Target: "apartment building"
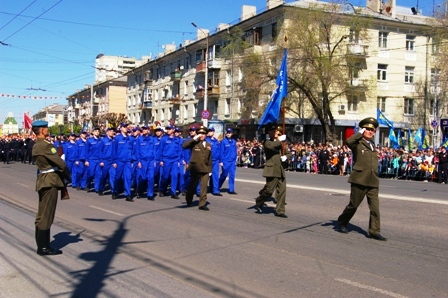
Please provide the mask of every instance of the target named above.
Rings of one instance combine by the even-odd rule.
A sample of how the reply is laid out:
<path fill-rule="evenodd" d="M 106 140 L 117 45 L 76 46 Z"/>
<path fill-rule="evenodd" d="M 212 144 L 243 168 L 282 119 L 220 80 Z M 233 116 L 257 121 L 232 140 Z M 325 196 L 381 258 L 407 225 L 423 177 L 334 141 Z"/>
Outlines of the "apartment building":
<path fill-rule="evenodd" d="M 245 40 L 252 46 L 244 53 L 255 52 L 269 56 L 276 48 L 275 37 L 283 29 L 279 27 L 288 16 L 288 10 L 301 10 L 305 12 L 323 3 L 319 1 L 305 0 L 286 3 L 268 0 L 266 9 L 259 13 L 254 6 L 243 6 L 240 21 L 234 24 L 219 24 L 213 33 L 201 28 L 197 28 L 197 40 L 185 41 L 178 47 L 171 44 L 164 47 L 165 51 L 153 59 L 132 70 L 132 75 L 127 75 L 126 109 L 129 120 L 139 124 L 151 124 L 158 120 L 163 126 L 169 123 L 180 125 L 201 121 L 202 110 L 208 110 L 211 118 L 223 120 L 238 129 L 240 137 L 251 138 L 256 136 L 256 127 L 261 114 L 255 109 L 250 115 L 243 115 L 246 91 L 241 88 L 242 71 L 239 65 L 233 62 L 239 57 L 223 58 L 221 52 L 231 31 L 237 27 L 244 31 Z M 367 0 L 367 7 L 355 7 L 348 3 L 341 6 L 339 13 L 348 18 L 355 14 L 369 19 L 368 38 L 364 40 L 356 38 L 356 32 L 347 40 L 346 55 L 354 56 L 364 68 L 351 77 L 352 92 L 346 92 L 331 103 L 331 109 L 336 121 L 336 134 L 342 142 L 353 130 L 354 123 L 368 116 L 376 116 L 377 107 L 394 123 L 397 129 L 415 129 L 426 124 L 431 116 L 433 101 L 428 83 L 434 75 L 432 38 L 428 33 L 432 19 L 413 12 L 416 9 L 397 7 L 394 0 L 386 4 L 378 0 Z M 300 119 L 293 113 L 287 114 L 288 134 L 295 140 L 322 140 L 320 122 L 305 100 Z M 275 86 L 271 84 L 260 87 L 259 106 L 265 106 Z M 388 130 L 381 128 L 379 134 L 379 143 L 387 143 Z M 203 106 L 205 89 L 207 88 L 207 107 Z M 207 80 L 205 68 L 207 63 Z M 293 97 L 298 94 L 289 94 Z"/>
<path fill-rule="evenodd" d="M 133 69 L 150 60 L 152 58 L 148 56 L 143 56 L 141 60 L 133 57 L 119 56 L 110 56 L 102 54 L 96 55 L 95 64 L 95 83 L 102 82 L 121 77 L 125 73 Z"/>

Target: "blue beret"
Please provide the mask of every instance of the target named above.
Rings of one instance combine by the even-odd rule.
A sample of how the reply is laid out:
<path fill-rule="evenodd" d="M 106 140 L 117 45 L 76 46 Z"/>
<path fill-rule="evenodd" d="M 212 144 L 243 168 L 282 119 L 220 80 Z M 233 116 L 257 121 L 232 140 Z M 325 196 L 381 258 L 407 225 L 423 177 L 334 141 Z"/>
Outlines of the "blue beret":
<path fill-rule="evenodd" d="M 126 123 L 120 123 L 119 127 L 121 128 L 122 127 L 126 127 L 129 125 Z"/>
<path fill-rule="evenodd" d="M 115 128 L 111 127 L 110 127 L 105 130 L 107 131 L 112 131 L 110 130 L 115 131 Z"/>
<path fill-rule="evenodd" d="M 46 121 L 41 120 L 37 120 L 32 123 L 32 127 L 48 127 L 48 122 Z"/>
<path fill-rule="evenodd" d="M 175 132 L 181 132 L 182 130 L 178 127 L 176 127 L 175 130 Z"/>
<path fill-rule="evenodd" d="M 149 130 L 149 127 L 145 125 L 145 126 L 140 127 L 144 130 Z"/>
<path fill-rule="evenodd" d="M 174 129 L 176 128 L 172 125 L 168 125 L 165 127 L 168 131 L 168 129 Z"/>
<path fill-rule="evenodd" d="M 83 130 L 83 132 L 82 130 L 80 134 L 87 134 L 87 131 Z"/>
<path fill-rule="evenodd" d="M 163 128 L 159 126 L 158 125 L 155 129 L 157 132 L 157 130 L 162 131 L 163 131 Z"/>
<path fill-rule="evenodd" d="M 93 131 L 98 130 L 99 132 L 100 128 L 99 127 L 95 127 L 94 126 Z"/>
<path fill-rule="evenodd" d="M 231 128 L 227 128 L 226 131 L 228 133 L 233 133 L 233 129 Z"/>
<path fill-rule="evenodd" d="M 192 131 L 196 131 L 197 129 L 197 127 L 196 126 L 192 126 L 192 128 L 191 126 L 189 130 Z"/>
<path fill-rule="evenodd" d="M 214 127 L 210 127 L 208 130 L 208 131 L 212 131 L 215 132 L 215 128 Z"/>

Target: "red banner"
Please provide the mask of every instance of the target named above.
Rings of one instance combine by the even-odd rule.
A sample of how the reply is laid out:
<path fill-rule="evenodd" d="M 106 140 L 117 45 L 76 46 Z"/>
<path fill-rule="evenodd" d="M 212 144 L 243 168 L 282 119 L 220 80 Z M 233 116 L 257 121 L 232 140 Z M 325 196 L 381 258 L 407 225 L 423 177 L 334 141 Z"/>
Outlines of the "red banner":
<path fill-rule="evenodd" d="M 30 116 L 28 116 L 25 112 L 24 115 L 24 128 L 27 129 L 31 129 L 32 125 L 32 120 Z"/>

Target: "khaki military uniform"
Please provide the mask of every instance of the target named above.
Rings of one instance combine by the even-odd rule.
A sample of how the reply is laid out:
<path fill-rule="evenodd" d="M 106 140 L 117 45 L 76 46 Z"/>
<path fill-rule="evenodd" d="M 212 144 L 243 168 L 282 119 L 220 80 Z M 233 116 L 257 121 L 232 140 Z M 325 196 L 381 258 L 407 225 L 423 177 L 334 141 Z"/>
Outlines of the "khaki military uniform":
<path fill-rule="evenodd" d="M 211 144 L 205 141 L 190 139 L 181 144 L 184 149 L 191 148 L 191 156 L 190 161 L 187 168 L 191 174 L 191 180 L 187 190 L 186 197 L 186 202 L 192 204 L 193 197 L 196 191 L 197 183 L 200 182 L 200 196 L 199 207 L 202 207 L 206 205 L 207 195 L 207 188 L 210 171 L 211 173 L 212 167 Z M 205 147 L 203 144 L 204 141 Z"/>
<path fill-rule="evenodd" d="M 58 191 L 65 187 L 64 179 L 70 181 L 71 181 L 71 175 L 65 163 L 58 154 L 56 149 L 53 144 L 42 138 L 38 138 L 35 145 L 33 147 L 32 156 L 35 161 L 38 170 L 38 174 L 36 182 L 36 190 L 39 195 L 39 204 L 35 222 L 36 227 L 40 230 L 49 230 L 52 224 L 54 219 L 58 196 Z"/>
<path fill-rule="evenodd" d="M 263 175 L 266 179 L 266 183 L 261 191 L 259 191 L 259 196 L 256 200 L 256 206 L 261 207 L 265 201 L 269 199 L 275 191 L 277 193 L 275 198 L 277 202 L 276 207 L 276 211 L 277 215 L 281 215 L 285 213 L 286 187 L 286 181 L 285 172 L 281 160 L 281 152 L 282 142 L 275 140 L 269 139 L 264 142 L 264 147 L 266 158 L 266 164 L 263 171 Z"/>
<path fill-rule="evenodd" d="M 369 234 L 374 235 L 380 234 L 380 221 L 379 200 L 378 196 L 379 192 L 378 161 L 378 157 L 373 143 L 364 139 L 361 133 L 357 133 L 346 139 L 347 146 L 352 150 L 354 162 L 353 170 L 348 180 L 351 185 L 350 201 L 338 219 L 339 225 L 346 226 L 354 215 L 358 207 L 366 196 L 370 211 L 369 230 Z"/>

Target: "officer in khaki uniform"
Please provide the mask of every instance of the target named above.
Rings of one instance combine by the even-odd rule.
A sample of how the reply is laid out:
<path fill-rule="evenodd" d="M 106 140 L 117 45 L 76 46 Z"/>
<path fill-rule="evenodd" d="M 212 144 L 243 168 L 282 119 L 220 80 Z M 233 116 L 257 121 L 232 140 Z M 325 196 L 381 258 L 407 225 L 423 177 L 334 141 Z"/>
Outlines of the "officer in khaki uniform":
<path fill-rule="evenodd" d="M 286 161 L 287 157 L 286 155 L 281 155 L 282 144 L 286 139 L 286 135 L 282 135 L 281 128 L 275 123 L 271 123 L 266 126 L 266 131 L 269 135 L 269 139 L 264 142 L 264 147 L 266 158 L 266 164 L 263 171 L 263 175 L 266 179 L 266 183 L 262 190 L 259 191 L 259 195 L 256 199 L 256 203 L 255 207 L 258 213 L 262 213 L 262 208 L 266 200 L 270 198 L 275 190 L 276 194 L 275 200 L 277 201 L 275 212 L 275 216 L 283 218 L 287 218 L 285 211 L 286 187 L 286 181 L 285 172 L 281 162 Z"/>
<path fill-rule="evenodd" d="M 205 141 L 208 131 L 206 127 L 200 126 L 197 130 L 197 134 L 193 138 L 189 139 L 182 144 L 183 149 L 189 148 L 191 151 L 191 157 L 187 169 L 190 171 L 191 179 L 187 189 L 186 198 L 187 206 L 191 207 L 192 205 L 193 195 L 195 194 L 198 181 L 200 184 L 200 194 L 199 209 L 205 211 L 209 211 L 209 209 L 206 205 L 207 195 L 207 190 L 209 175 L 212 169 L 212 165 L 211 144 Z"/>
<path fill-rule="evenodd" d="M 61 254 L 62 251 L 52 249 L 50 246 L 50 229 L 54 220 L 59 190 L 66 190 L 64 179 L 71 182 L 71 175 L 65 163 L 58 154 L 57 150 L 52 143 L 46 140 L 49 134 L 48 126 L 48 122 L 44 121 L 34 121 L 32 125 L 32 129 L 37 138 L 36 143 L 33 147 L 32 152 L 32 156 L 38 170 L 38 174 L 36 182 L 36 190 L 39 196 L 39 201 L 38 210 L 35 221 L 36 232 L 37 254 L 42 255 L 54 255 Z M 69 198 L 66 195 L 65 199 Z"/>
<path fill-rule="evenodd" d="M 352 150 L 354 164 L 352 172 L 348 180 L 351 185 L 350 201 L 338 219 L 340 233 L 348 233 L 346 226 L 354 215 L 358 207 L 366 195 L 370 213 L 369 228 L 368 232 L 370 237 L 375 240 L 386 241 L 387 239 L 380 234 L 380 221 L 379 200 L 378 196 L 379 192 L 378 161 L 378 156 L 372 139 L 378 126 L 378 122 L 375 118 L 369 117 L 360 121 L 359 125 L 360 131 L 349 137 L 346 141 L 347 146 Z"/>

